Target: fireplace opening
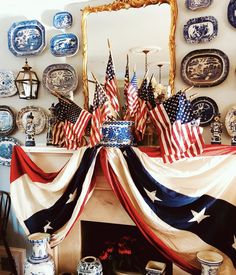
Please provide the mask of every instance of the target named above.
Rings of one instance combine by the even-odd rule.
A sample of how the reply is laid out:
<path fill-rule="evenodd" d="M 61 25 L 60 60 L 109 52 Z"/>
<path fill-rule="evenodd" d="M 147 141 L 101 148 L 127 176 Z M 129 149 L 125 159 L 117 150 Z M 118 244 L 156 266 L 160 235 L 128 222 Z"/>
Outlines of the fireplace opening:
<path fill-rule="evenodd" d="M 156 250 L 143 236 L 136 226 L 115 224 L 99 222 L 81 221 L 81 235 L 82 239 L 81 241 L 82 249 L 81 253 L 82 257 L 90 256 L 94 256 L 100 259 L 103 267 L 103 274 L 108 275 L 119 274 L 114 272 L 114 270 L 123 271 L 128 271 L 137 272 L 135 274 L 145 274 L 145 267 L 150 260 L 165 263 L 166 265 L 166 275 L 172 275 L 172 262 L 167 259 Z"/>

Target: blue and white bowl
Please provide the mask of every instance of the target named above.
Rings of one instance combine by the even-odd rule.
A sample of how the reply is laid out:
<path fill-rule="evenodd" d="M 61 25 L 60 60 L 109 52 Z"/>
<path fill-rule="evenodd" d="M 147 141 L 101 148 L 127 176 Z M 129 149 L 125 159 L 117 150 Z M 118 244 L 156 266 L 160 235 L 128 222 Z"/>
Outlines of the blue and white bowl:
<path fill-rule="evenodd" d="M 108 121 L 103 124 L 102 129 L 102 139 L 100 143 L 102 146 L 109 147 L 116 147 L 120 148 L 121 147 L 134 145 L 134 139 L 133 132 L 134 122 L 132 121 Z"/>

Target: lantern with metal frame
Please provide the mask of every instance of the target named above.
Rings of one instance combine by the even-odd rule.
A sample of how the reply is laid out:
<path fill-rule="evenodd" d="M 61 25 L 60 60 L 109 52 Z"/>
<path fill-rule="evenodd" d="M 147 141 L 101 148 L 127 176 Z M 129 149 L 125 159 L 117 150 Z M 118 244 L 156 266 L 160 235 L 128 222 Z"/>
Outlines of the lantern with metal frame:
<path fill-rule="evenodd" d="M 25 61 L 25 65 L 22 67 L 23 71 L 19 71 L 19 72 L 15 80 L 15 82 L 19 95 L 20 98 L 23 99 L 37 99 L 39 86 L 40 82 L 38 78 L 36 73 L 33 71 L 31 71 L 32 66 L 31 68 L 28 64 L 27 59 Z"/>

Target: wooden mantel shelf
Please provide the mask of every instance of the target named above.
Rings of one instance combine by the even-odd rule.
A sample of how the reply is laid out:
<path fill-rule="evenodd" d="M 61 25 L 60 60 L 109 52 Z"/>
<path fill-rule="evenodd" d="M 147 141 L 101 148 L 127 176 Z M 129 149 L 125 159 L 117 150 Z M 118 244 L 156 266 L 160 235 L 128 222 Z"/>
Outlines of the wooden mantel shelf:
<path fill-rule="evenodd" d="M 77 150 L 69 150 L 65 148 L 62 148 L 50 146 L 43 145 L 41 146 L 22 146 L 22 148 L 25 152 L 30 153 L 48 153 L 59 154 L 57 153 L 66 154 L 72 154 Z"/>

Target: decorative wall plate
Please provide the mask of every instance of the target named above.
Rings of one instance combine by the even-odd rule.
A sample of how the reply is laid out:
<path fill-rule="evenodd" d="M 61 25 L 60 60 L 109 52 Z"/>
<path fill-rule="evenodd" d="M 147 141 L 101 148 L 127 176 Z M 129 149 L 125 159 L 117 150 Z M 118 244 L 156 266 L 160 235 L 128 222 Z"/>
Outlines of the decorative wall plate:
<path fill-rule="evenodd" d="M 203 16 L 205 17 L 200 17 L 191 19 L 184 25 L 183 34 L 186 41 L 186 42 L 191 43 L 209 42 L 210 41 L 217 35 L 218 31 L 218 24 L 216 18 L 212 16 Z"/>
<path fill-rule="evenodd" d="M 19 141 L 13 137 L 0 137 L 0 165 L 9 166 L 10 166 L 12 153 L 13 147 L 16 145 L 21 145 Z"/>
<path fill-rule="evenodd" d="M 67 56 L 71 56 L 75 54 L 77 52 L 78 48 L 78 41 L 77 36 L 71 33 L 63 33 L 65 34 L 60 34 L 53 37 L 50 41 L 50 47 L 51 53 L 55 56 L 60 57 Z"/>
<path fill-rule="evenodd" d="M 20 131 L 25 132 L 27 119 L 26 121 L 27 116 L 31 111 L 35 119 L 33 121 L 35 125 L 35 133 L 36 135 L 41 133 L 44 129 L 46 124 L 47 118 L 46 114 L 45 113 L 41 108 L 33 106 L 28 106 L 23 108 L 17 113 L 16 122 L 16 123 Z"/>
<path fill-rule="evenodd" d="M 10 134 L 14 131 L 15 127 L 15 117 L 14 113 L 11 109 L 10 107 L 4 105 L 0 105 L 0 136 L 6 136 Z"/>
<path fill-rule="evenodd" d="M 58 29 L 63 29 L 70 28 L 72 26 L 73 18 L 72 20 L 72 15 L 68 12 L 59 12 L 55 14 L 53 18 L 53 26 Z"/>
<path fill-rule="evenodd" d="M 29 20 L 27 21 L 23 21 L 15 23 L 11 26 L 8 32 L 8 46 L 10 51 L 16 56 L 23 56 L 34 55 L 38 54 L 44 50 L 45 46 L 45 29 L 44 27 L 39 21 L 35 20 Z"/>
<path fill-rule="evenodd" d="M 196 10 L 201 8 L 205 8 L 209 6 L 212 2 L 214 0 L 186 0 L 186 7 L 191 10 Z"/>
<path fill-rule="evenodd" d="M 225 119 L 225 126 L 229 135 L 232 137 L 233 135 L 233 131 L 232 124 L 233 120 L 235 124 L 236 116 L 236 105 L 231 108 L 230 109 L 227 113 Z"/>
<path fill-rule="evenodd" d="M 236 28 L 236 0 L 230 0 L 229 5 L 228 3 L 228 7 L 227 14 L 229 23 L 235 28 Z"/>
<path fill-rule="evenodd" d="M 191 105 L 192 103 L 194 117 L 197 119 L 198 118 L 200 118 L 200 126 L 205 126 L 209 125 L 214 118 L 215 115 L 218 114 L 219 110 L 217 105 L 215 101 L 209 97 L 203 96 L 202 97 L 198 97 L 192 100 Z"/>
<path fill-rule="evenodd" d="M 215 49 L 202 49 L 196 50 L 191 52 L 184 57 L 181 64 L 181 74 L 183 81 L 192 86 L 199 87 L 208 87 L 215 86 L 223 82 L 227 78 L 229 70 L 229 60 L 226 54 L 219 50 Z"/>
<path fill-rule="evenodd" d="M 70 92 L 75 90 L 77 86 L 78 82 L 78 80 L 76 76 L 76 73 L 74 69 L 71 65 L 67 64 L 51 64 L 53 65 L 49 65 L 44 71 L 43 74 L 42 83 L 43 81 L 43 86 L 51 92 L 56 91 L 64 95 L 66 95 Z"/>
<path fill-rule="evenodd" d="M 17 93 L 17 89 L 15 83 L 15 76 L 13 72 L 12 71 L 0 70 L 0 97 L 7 97 L 15 95 Z"/>

